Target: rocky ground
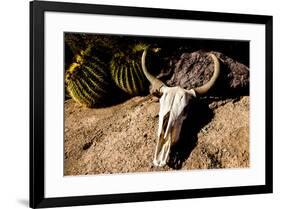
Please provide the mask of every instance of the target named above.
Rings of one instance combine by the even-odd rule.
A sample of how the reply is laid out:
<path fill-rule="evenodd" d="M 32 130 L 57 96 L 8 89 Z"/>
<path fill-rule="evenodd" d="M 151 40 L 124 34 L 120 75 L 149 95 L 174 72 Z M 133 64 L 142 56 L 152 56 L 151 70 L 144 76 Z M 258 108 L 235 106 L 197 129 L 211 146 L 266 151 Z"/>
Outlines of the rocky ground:
<path fill-rule="evenodd" d="M 211 102 L 202 100 L 194 109 L 190 119 L 184 124 L 181 139 L 178 145 L 173 148 L 168 165 L 162 168 L 153 167 L 153 156 L 156 144 L 156 136 L 158 125 L 158 121 L 159 103 L 155 97 L 149 96 L 143 97 L 134 97 L 121 104 L 105 108 L 91 109 L 80 106 L 71 99 L 65 102 L 65 110 L 64 175 L 85 175 L 111 173 L 138 172 L 164 171 L 178 169 L 184 170 L 193 169 L 200 169 L 249 167 L 249 96 L 244 96 L 233 99 L 219 100 Z"/>

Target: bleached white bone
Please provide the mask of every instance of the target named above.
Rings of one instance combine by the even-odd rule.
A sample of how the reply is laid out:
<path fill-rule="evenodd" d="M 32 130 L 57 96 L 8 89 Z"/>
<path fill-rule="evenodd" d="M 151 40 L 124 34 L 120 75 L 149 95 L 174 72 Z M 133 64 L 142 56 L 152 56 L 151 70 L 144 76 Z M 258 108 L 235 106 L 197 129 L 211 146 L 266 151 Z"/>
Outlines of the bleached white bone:
<path fill-rule="evenodd" d="M 161 89 L 162 95 L 160 101 L 159 124 L 157 138 L 157 143 L 155 151 L 154 158 L 153 162 L 155 166 L 163 166 L 166 164 L 169 154 L 170 149 L 172 144 L 175 144 L 178 140 L 180 135 L 181 129 L 183 122 L 186 118 L 187 114 L 186 108 L 192 98 L 196 96 L 194 90 L 186 90 L 180 87 L 169 87 L 163 86 Z"/>
<path fill-rule="evenodd" d="M 213 59 L 214 63 L 214 72 L 212 78 L 207 83 L 200 87 L 189 90 L 179 87 L 168 87 L 161 81 L 149 73 L 146 68 L 145 61 L 147 50 L 144 50 L 142 57 L 142 68 L 144 73 L 146 77 L 150 82 L 152 86 L 152 93 L 156 93 L 161 96 L 160 101 L 159 124 L 157 138 L 157 142 L 153 162 L 155 166 L 164 166 L 167 162 L 168 157 L 170 152 L 171 146 L 177 142 L 179 138 L 183 122 L 186 118 L 188 113 L 187 109 L 189 108 L 190 100 L 198 95 L 205 94 L 214 84 L 217 79 L 220 72 L 220 65 L 218 60 L 214 54 L 208 54 Z"/>

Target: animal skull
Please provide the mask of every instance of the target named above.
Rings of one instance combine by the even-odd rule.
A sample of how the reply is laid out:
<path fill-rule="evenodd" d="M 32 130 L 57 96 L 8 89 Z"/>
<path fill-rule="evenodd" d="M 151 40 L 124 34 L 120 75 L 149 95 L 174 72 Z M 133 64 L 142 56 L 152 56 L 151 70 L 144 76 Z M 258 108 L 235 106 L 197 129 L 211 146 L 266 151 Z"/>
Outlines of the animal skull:
<path fill-rule="evenodd" d="M 205 84 L 203 86 L 188 90 L 178 86 L 174 87 L 168 87 L 161 81 L 149 73 L 146 68 L 145 62 L 145 58 L 147 53 L 147 49 L 143 51 L 142 60 L 142 68 L 144 73 L 146 77 L 150 82 L 152 86 L 151 93 L 161 95 L 160 101 L 159 124 L 157 138 L 157 142 L 153 162 L 155 166 L 164 166 L 167 162 L 171 147 L 174 144 L 178 141 L 180 134 L 182 125 L 187 116 L 190 102 L 197 95 L 201 95 L 206 93 L 213 86 L 219 75 L 220 71 L 220 65 L 218 60 L 214 54 L 209 53 L 209 56 L 213 59 L 214 65 L 214 72 L 212 78 Z"/>

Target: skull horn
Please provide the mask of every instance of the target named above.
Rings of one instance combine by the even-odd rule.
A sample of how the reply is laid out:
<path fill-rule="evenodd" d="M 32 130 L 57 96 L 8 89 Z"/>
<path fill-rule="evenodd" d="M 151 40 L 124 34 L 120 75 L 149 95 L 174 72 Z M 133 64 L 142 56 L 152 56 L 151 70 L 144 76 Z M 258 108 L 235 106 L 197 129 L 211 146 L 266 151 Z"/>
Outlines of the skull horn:
<path fill-rule="evenodd" d="M 194 91 L 197 93 L 195 94 L 201 95 L 207 93 L 209 90 L 215 83 L 220 73 L 220 64 L 217 58 L 214 54 L 210 53 L 208 55 L 213 59 L 214 65 L 214 70 L 212 78 L 205 84 L 204 85 L 200 87 L 194 88 Z"/>
<path fill-rule="evenodd" d="M 144 73 L 146 77 L 152 85 L 152 93 L 158 92 L 162 94 L 160 100 L 159 123 L 155 153 L 153 162 L 155 166 L 162 166 L 166 165 L 172 145 L 176 143 L 180 137 L 180 133 L 183 122 L 188 115 L 186 110 L 190 103 L 191 99 L 196 98 L 196 93 L 200 95 L 206 93 L 213 86 L 219 75 L 220 71 L 220 65 L 218 60 L 216 56 L 212 54 L 208 55 L 213 59 L 214 65 L 214 72 L 212 78 L 205 84 L 203 86 L 188 90 L 182 88 L 178 86 L 174 87 L 168 87 L 161 81 L 147 71 L 145 63 L 145 58 L 148 50 L 144 50 L 142 57 L 142 68 Z"/>
<path fill-rule="evenodd" d="M 152 87 L 152 91 L 155 91 L 152 93 L 159 92 L 160 92 L 161 87 L 165 86 L 165 84 L 160 80 L 156 78 L 156 77 L 149 73 L 146 67 L 145 59 L 146 59 L 147 50 L 146 48 L 143 52 L 141 62 L 142 67 L 143 71 L 143 72 L 150 83 L 151 83 Z"/>

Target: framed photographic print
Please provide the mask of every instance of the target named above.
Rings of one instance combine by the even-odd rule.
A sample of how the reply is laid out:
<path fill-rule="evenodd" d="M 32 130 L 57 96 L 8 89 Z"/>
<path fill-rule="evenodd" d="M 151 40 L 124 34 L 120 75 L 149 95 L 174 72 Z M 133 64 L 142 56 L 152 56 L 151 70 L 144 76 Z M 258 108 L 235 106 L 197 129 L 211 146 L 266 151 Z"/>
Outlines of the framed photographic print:
<path fill-rule="evenodd" d="M 269 193 L 273 192 L 272 156 L 272 16 L 191 11 L 87 4 L 34 1 L 30 3 L 30 207 L 34 208 L 161 200 Z"/>

